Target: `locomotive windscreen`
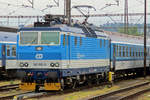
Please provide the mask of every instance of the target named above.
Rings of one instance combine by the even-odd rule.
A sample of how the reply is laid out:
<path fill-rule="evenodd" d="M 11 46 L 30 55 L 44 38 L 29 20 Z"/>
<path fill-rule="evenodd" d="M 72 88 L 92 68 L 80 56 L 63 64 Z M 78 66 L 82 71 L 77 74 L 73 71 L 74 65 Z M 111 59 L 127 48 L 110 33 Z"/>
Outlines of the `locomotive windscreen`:
<path fill-rule="evenodd" d="M 38 44 L 45 45 L 43 44 L 48 45 L 58 45 L 60 42 L 60 37 L 59 32 L 54 32 L 50 31 L 46 32 L 47 31 L 43 32 L 37 31 L 39 32 L 21 32 L 20 35 L 20 44 L 23 45 L 30 45 L 31 44 L 36 45 L 40 45 Z"/>
<path fill-rule="evenodd" d="M 27 44 L 38 44 L 38 32 L 21 32 L 20 35 L 20 44 L 24 44 L 22 45 Z"/>
<path fill-rule="evenodd" d="M 52 45 L 59 44 L 59 33 L 57 32 L 41 32 L 41 44 L 48 44 Z"/>

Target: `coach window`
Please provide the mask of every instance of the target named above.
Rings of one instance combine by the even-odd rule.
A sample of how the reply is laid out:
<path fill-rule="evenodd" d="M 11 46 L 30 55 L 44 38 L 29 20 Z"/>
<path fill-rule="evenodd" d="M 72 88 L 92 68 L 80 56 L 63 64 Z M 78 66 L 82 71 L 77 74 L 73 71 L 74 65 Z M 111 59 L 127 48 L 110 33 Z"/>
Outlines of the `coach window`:
<path fill-rule="evenodd" d="M 132 56 L 131 47 L 130 48 L 130 58 Z"/>
<path fill-rule="evenodd" d="M 74 40 L 75 42 L 75 47 L 77 44 L 77 37 L 73 38 L 76 40 Z"/>
<path fill-rule="evenodd" d="M 149 56 L 149 48 L 147 48 L 147 52 L 146 55 Z"/>
<path fill-rule="evenodd" d="M 143 57 L 143 52 L 141 50 L 141 57 Z"/>
<path fill-rule="evenodd" d="M 139 58 L 139 49 L 137 47 L 137 55 Z"/>
<path fill-rule="evenodd" d="M 138 49 L 138 55 L 140 58 L 140 49 Z"/>
<path fill-rule="evenodd" d="M 148 57 L 148 49 L 147 47 L 147 51 L 146 49 L 147 53 L 146 53 Z"/>
<path fill-rule="evenodd" d="M 123 46 L 123 57 L 125 57 L 125 46 Z"/>
<path fill-rule="evenodd" d="M 149 47 L 147 52 L 149 57 L 150 54 L 148 53 L 150 53 L 149 50 L 150 49 Z"/>
<path fill-rule="evenodd" d="M 133 56 L 134 58 L 136 54 L 135 53 L 135 48 L 133 48 Z"/>
<path fill-rule="evenodd" d="M 12 46 L 12 56 L 16 56 L 16 46 Z"/>
<path fill-rule="evenodd" d="M 135 48 L 136 58 L 138 55 L 138 50 L 139 49 Z"/>
<path fill-rule="evenodd" d="M 139 58 L 141 56 L 140 53 L 140 49 L 139 47 L 139 53 L 138 51 L 139 54 Z"/>
<path fill-rule="evenodd" d="M 132 52 L 133 50 L 132 54 L 133 52 L 132 56 L 134 57 L 134 53 L 135 55 L 134 50 L 136 49 L 133 48 Z"/>
<path fill-rule="evenodd" d="M 128 58 L 128 45 L 126 48 L 126 55 Z"/>
<path fill-rule="evenodd" d="M 119 55 L 121 58 L 121 46 L 119 46 Z"/>
<path fill-rule="evenodd" d="M 116 56 L 118 56 L 118 45 L 116 45 Z"/>
<path fill-rule="evenodd" d="M 140 49 L 138 49 L 139 50 L 138 53 L 139 58 L 140 56 Z"/>
<path fill-rule="evenodd" d="M 63 38 L 63 44 L 65 47 L 65 42 L 66 38 L 65 40 L 66 36 L 64 33 Z"/>
<path fill-rule="evenodd" d="M 142 57 L 142 52 L 141 54 L 142 50 L 141 48 L 140 51 L 140 57 Z"/>
<path fill-rule="evenodd" d="M 11 46 L 7 45 L 7 56 L 10 56 L 10 47 Z"/>
<path fill-rule="evenodd" d="M 141 55 L 140 51 L 141 52 L 140 50 L 142 49 L 139 49 L 139 58 Z"/>
<path fill-rule="evenodd" d="M 113 45 L 113 56 L 116 56 L 116 45 Z"/>

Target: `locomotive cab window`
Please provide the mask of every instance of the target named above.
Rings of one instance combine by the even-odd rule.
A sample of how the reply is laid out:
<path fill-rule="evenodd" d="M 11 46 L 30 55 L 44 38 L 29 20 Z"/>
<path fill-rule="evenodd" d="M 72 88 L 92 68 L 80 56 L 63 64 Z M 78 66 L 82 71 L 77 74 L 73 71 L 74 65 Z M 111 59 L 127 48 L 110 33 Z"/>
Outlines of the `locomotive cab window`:
<path fill-rule="evenodd" d="M 58 45 L 59 43 L 59 32 L 41 32 L 41 44 L 55 45 Z"/>
<path fill-rule="evenodd" d="M 28 44 L 26 45 L 31 44 L 38 44 L 38 32 L 21 32 L 20 35 L 20 44 L 24 44 L 22 45 Z"/>

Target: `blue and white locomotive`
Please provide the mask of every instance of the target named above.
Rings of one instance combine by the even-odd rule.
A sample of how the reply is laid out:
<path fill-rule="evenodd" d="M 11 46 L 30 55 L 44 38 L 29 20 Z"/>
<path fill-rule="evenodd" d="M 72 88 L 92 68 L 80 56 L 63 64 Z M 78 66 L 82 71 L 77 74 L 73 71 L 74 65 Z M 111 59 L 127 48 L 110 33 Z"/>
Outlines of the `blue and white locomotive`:
<path fill-rule="evenodd" d="M 17 55 L 18 60 L 17 63 L 19 67 L 18 68 L 21 73 L 24 73 L 23 83 L 20 88 L 28 89 L 27 86 L 29 82 L 32 83 L 31 89 L 35 89 L 39 86 L 44 86 L 46 91 L 47 90 L 59 90 L 67 85 L 72 86 L 72 87 L 77 83 L 82 83 L 88 80 L 93 80 L 97 79 L 99 81 L 106 76 L 109 71 L 110 57 L 110 43 L 109 38 L 103 34 L 96 35 L 103 32 L 98 30 L 95 32 L 89 27 L 85 26 L 71 27 L 64 24 L 57 24 L 59 25 L 54 25 L 50 27 L 30 27 L 22 28 L 19 30 L 18 41 L 18 52 L 17 50 L 18 56 Z M 93 33 L 90 32 L 92 31 Z"/>
<path fill-rule="evenodd" d="M 71 26 L 67 26 L 66 24 L 63 24 L 59 18 L 55 18 L 50 20 L 52 21 L 46 22 L 39 22 L 35 23 L 35 27 L 26 27 L 22 28 L 18 31 L 17 52 L 17 67 L 19 76 L 22 77 L 22 83 L 20 86 L 21 89 L 30 90 L 39 90 L 40 87 L 44 87 L 45 90 L 60 90 L 67 86 L 74 88 L 76 84 L 82 84 L 86 82 L 88 83 L 92 82 L 96 82 L 98 83 L 102 80 L 107 80 L 109 71 L 115 71 L 115 78 L 117 75 L 121 75 L 134 73 L 139 74 L 142 72 L 143 64 L 142 65 L 143 57 L 143 45 L 134 42 L 130 43 L 128 41 L 124 41 L 120 40 L 116 41 L 117 38 L 113 39 L 112 37 L 107 35 L 102 31 L 90 25 L 80 24 L 75 24 Z M 150 62 L 146 65 L 149 66 Z M 112 38 L 112 43 L 111 41 Z"/>

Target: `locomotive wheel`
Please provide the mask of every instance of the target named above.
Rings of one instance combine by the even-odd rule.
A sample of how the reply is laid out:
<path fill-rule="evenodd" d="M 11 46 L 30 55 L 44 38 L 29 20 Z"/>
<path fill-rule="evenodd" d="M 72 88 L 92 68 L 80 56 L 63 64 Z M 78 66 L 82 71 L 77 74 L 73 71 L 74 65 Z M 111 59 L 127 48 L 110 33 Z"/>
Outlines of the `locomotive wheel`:
<path fill-rule="evenodd" d="M 64 79 L 62 79 L 64 78 L 60 79 L 61 87 L 61 91 L 63 91 L 65 87 L 64 83 Z"/>

